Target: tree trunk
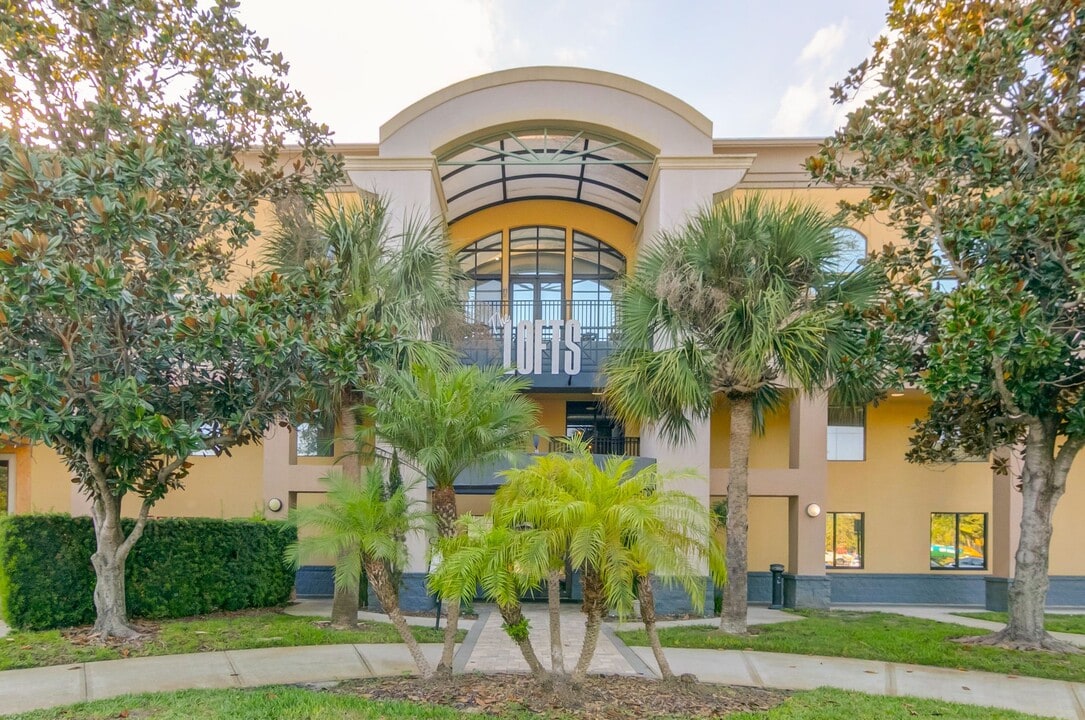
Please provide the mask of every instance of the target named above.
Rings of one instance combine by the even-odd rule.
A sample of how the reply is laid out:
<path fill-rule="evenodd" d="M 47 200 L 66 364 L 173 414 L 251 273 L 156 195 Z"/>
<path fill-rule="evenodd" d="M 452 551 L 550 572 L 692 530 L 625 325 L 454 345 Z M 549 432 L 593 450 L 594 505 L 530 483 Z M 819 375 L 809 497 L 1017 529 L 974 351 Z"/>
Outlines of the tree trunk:
<path fill-rule="evenodd" d="M 458 514 L 456 503 L 456 494 L 451 482 L 447 484 L 439 483 L 432 493 L 432 507 L 437 523 L 438 536 L 445 538 L 453 537 L 456 531 L 456 521 Z M 460 612 L 460 601 L 455 598 L 448 606 L 448 612 L 441 660 L 437 669 L 438 674 L 448 676 L 452 674 L 455 642 L 458 631 L 458 623 Z"/>
<path fill-rule="evenodd" d="M 348 393 L 343 397 L 339 415 L 339 428 L 341 448 L 341 456 L 340 467 L 344 477 L 360 483 L 360 464 L 355 443 L 356 422 L 353 395 Z M 359 593 L 359 586 L 345 587 L 336 582 L 333 599 L 331 621 L 334 628 L 351 629 L 358 627 Z M 336 560 L 337 564 L 346 562 L 354 553 L 348 550 L 343 552 Z"/>
<path fill-rule="evenodd" d="M 582 575 L 583 607 L 587 616 L 585 626 L 584 640 L 579 659 L 573 673 L 573 680 L 577 683 L 581 682 L 586 676 L 597 645 L 605 604 L 603 595 L 602 580 L 594 570 L 586 568 Z"/>
<path fill-rule="evenodd" d="M 1054 421 L 1030 422 L 1026 443 L 1024 469 L 1022 480 L 1022 511 L 1014 577 L 1009 589 L 1009 616 L 1006 628 L 991 635 L 968 639 L 968 641 L 1017 649 L 1043 649 L 1064 652 L 1081 652 L 1077 647 L 1054 638 L 1044 629 L 1044 614 L 1049 583 L 1048 576 L 1050 545 L 1053 529 L 1053 517 L 1058 501 L 1064 493 L 1067 475 L 1081 442 L 1077 438 L 1067 440 L 1056 454 L 1057 432 Z"/>
<path fill-rule="evenodd" d="M 384 563 L 366 558 L 365 567 L 370 584 L 394 627 L 407 647 L 422 677 L 429 677 L 432 673 L 430 666 L 402 613 L 399 608 L 397 589 L 393 588 L 388 568 Z"/>
<path fill-rule="evenodd" d="M 563 647 L 561 637 L 560 616 L 560 571 L 553 569 L 549 572 L 547 581 L 548 599 L 548 616 L 550 645 L 551 673 L 565 675 Z"/>
<path fill-rule="evenodd" d="M 673 679 L 674 675 L 664 654 L 656 627 L 656 614 L 653 590 L 650 575 L 641 575 L 638 580 L 638 592 L 641 616 L 647 633 L 652 651 L 660 671 L 661 678 L 665 680 Z"/>
<path fill-rule="evenodd" d="M 515 631 L 509 634 L 519 648 L 533 675 L 538 679 L 544 679 L 547 674 L 535 652 L 527 632 L 520 633 Z M 519 626 L 524 620 L 521 607 L 517 605 L 504 606 L 499 604 L 499 611 L 507 627 L 510 628 Z"/>
<path fill-rule="evenodd" d="M 753 430 L 753 410 L 751 397 L 745 396 L 730 397 L 730 446 L 729 479 L 727 491 L 728 508 L 726 527 L 726 558 L 727 580 L 724 586 L 720 630 L 730 634 L 747 634 L 747 546 L 748 524 L 748 472 L 750 444 Z"/>
<path fill-rule="evenodd" d="M 127 639 L 138 637 L 139 633 L 129 625 L 126 605 L 125 564 L 132 545 L 142 532 L 141 523 L 132 531 L 136 538 L 130 543 L 126 542 L 121 523 L 121 508 L 122 496 L 115 495 L 107 490 L 94 499 L 92 512 L 96 543 L 96 552 L 90 557 L 96 576 L 94 599 L 96 614 L 94 630 L 101 638 L 114 637 Z"/>

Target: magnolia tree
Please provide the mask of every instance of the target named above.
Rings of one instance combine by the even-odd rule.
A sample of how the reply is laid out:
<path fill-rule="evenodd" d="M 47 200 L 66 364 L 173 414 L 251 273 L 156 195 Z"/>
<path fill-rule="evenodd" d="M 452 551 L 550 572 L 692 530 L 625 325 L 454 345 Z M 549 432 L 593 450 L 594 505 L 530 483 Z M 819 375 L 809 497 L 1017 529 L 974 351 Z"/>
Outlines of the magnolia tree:
<path fill-rule="evenodd" d="M 12 439 L 43 444 L 55 450 L 91 501 L 97 545 L 92 561 L 96 572 L 96 630 L 104 636 L 131 636 L 124 598 L 124 565 L 154 503 L 182 484 L 192 452 L 228 453 L 231 447 L 255 441 L 291 400 L 304 378 L 303 326 L 290 315 L 318 315 L 328 299 L 321 285 L 299 292 L 277 275 L 260 276 L 235 295 L 218 294 L 228 285 L 236 253 L 255 234 L 254 215 L 259 200 L 290 194 L 313 199 L 339 176 L 339 165 L 325 150 L 329 131 L 309 120 L 306 102 L 284 84 L 287 65 L 234 17 L 235 3 L 87 1 L 80 2 L 9 2 L 0 18 L 0 309 L 0 434 Z M 137 496 L 136 522 L 126 535 L 120 522 L 123 499 Z M 282 150 L 287 139 L 301 144 L 285 168 Z"/>
<path fill-rule="evenodd" d="M 1012 445 L 1023 457 L 1021 530 L 1012 585 L 1008 627 L 983 641 L 1023 648 L 1064 648 L 1044 632 L 1043 620 L 1053 515 L 1075 458 L 1085 442 L 1085 258 L 1082 243 L 1085 220 L 1085 109 L 1082 102 L 1085 61 L 1080 44 L 1085 12 L 1080 2 L 969 0 L 949 5 L 931 0 L 894 1 L 887 20 L 889 33 L 875 43 L 873 56 L 857 66 L 833 92 L 838 101 L 867 98 L 808 165 L 815 177 L 828 183 L 869 187 L 868 198 L 849 207 L 859 217 L 878 213 L 900 230 L 906 243 L 881 255 L 896 289 L 881 310 L 886 321 L 885 347 L 903 379 L 921 385 L 933 399 L 928 416 L 918 424 L 909 459 L 942 463 Z"/>

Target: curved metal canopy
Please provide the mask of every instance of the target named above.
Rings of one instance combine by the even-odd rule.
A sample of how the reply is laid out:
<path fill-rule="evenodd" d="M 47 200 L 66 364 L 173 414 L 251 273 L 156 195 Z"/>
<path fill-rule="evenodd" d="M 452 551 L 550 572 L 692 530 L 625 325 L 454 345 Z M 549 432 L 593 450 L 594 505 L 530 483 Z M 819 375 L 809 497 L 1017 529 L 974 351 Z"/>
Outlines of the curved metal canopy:
<path fill-rule="evenodd" d="M 639 209 L 647 184 L 649 170 L 653 160 L 650 155 L 624 142 L 585 131 L 569 129 L 551 130 L 544 128 L 505 132 L 464 145 L 437 160 L 449 214 L 449 222 L 453 222 L 479 210 L 510 201 L 530 199 L 563 199 L 594 206 L 615 214 L 635 224 L 639 221 Z"/>

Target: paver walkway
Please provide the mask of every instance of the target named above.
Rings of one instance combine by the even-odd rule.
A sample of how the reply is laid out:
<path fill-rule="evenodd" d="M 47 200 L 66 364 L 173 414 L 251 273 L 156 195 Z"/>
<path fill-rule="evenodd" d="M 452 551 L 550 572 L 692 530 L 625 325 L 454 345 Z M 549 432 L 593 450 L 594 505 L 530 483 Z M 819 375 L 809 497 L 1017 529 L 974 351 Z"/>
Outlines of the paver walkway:
<path fill-rule="evenodd" d="M 475 638 L 469 637 L 465 643 L 466 656 L 462 663 L 462 670 L 469 672 L 495 673 L 500 672 L 526 673 L 530 670 L 518 646 L 508 636 L 503 627 L 503 620 L 497 610 L 481 610 L 479 622 L 484 624 Z M 608 627 L 603 627 L 589 670 L 593 673 L 629 675 L 652 675 L 649 669 L 613 635 L 613 631 Z M 563 607 L 561 615 L 561 632 L 565 667 L 568 672 L 575 668 L 583 643 L 585 615 L 570 607 Z M 530 626 L 530 639 L 541 663 L 547 669 L 551 668 L 549 625 L 549 617 L 545 605 L 533 605 L 524 607 L 524 615 Z"/>

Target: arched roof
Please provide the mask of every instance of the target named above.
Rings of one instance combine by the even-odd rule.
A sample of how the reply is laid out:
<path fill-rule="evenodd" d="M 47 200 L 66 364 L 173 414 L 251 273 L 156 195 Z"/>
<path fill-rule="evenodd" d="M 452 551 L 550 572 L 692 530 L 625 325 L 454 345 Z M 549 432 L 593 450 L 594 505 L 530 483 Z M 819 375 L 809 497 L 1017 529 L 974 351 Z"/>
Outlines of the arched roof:
<path fill-rule="evenodd" d="M 480 209 L 516 199 L 557 198 L 595 206 L 635 223 L 655 156 L 708 156 L 712 154 L 711 121 L 686 103 L 659 89 L 630 78 L 601 71 L 564 67 L 529 67 L 491 73 L 454 84 L 413 103 L 382 126 L 379 154 L 383 157 L 436 157 L 451 222 Z"/>

